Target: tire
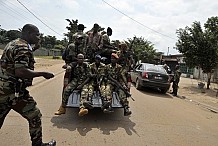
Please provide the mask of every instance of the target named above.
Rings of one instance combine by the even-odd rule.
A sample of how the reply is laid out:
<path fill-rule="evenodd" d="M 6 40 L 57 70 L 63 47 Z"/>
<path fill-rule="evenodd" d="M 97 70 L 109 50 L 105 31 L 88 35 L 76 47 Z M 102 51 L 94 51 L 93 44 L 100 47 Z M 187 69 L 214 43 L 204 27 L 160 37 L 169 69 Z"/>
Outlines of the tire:
<path fill-rule="evenodd" d="M 141 89 L 141 86 L 139 82 L 139 79 L 136 79 L 136 89 L 139 90 Z"/>

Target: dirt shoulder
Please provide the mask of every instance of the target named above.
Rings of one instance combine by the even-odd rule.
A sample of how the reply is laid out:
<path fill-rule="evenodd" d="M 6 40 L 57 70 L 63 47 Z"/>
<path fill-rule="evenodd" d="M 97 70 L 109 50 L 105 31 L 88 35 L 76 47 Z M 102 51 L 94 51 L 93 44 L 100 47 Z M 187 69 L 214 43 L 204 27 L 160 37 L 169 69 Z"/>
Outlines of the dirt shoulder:
<path fill-rule="evenodd" d="M 181 77 L 179 85 L 179 88 L 178 93 L 180 97 L 185 97 L 187 101 L 194 102 L 197 104 L 201 104 L 207 106 L 209 106 L 218 110 L 218 96 L 217 94 L 218 84 L 214 83 L 211 83 L 210 89 L 206 89 L 206 84 L 205 82 L 205 86 L 203 89 L 199 89 L 198 86 L 198 80 L 189 78 Z M 172 90 L 171 88 L 170 90 Z"/>

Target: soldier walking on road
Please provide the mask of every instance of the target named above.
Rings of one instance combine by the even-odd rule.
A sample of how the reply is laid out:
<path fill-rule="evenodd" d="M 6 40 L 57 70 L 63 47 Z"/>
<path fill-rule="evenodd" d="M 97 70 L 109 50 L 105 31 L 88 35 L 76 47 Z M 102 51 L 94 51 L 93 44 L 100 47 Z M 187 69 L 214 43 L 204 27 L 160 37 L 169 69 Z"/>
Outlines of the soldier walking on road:
<path fill-rule="evenodd" d="M 181 73 L 179 65 L 176 65 L 175 67 L 175 71 L 174 75 L 172 89 L 173 87 L 173 92 L 170 94 L 173 94 L 173 96 L 177 96 L 178 88 L 180 86 L 178 86 L 180 79 Z"/>
<path fill-rule="evenodd" d="M 34 67 L 35 59 L 34 61 L 33 51 L 39 48 L 40 36 L 39 31 L 37 27 L 31 24 L 26 24 L 22 29 L 22 33 L 21 38 L 16 39 L 7 44 L 4 50 L 3 54 L 1 58 L 0 81 L 0 129 L 2 126 L 5 118 L 11 109 L 12 109 L 18 113 L 23 117 L 28 120 L 29 124 L 29 131 L 32 143 L 32 146 L 55 146 L 57 142 L 53 140 L 48 143 L 42 143 L 42 135 L 41 114 L 40 110 L 36 107 L 36 103 L 32 96 L 30 96 L 29 92 L 26 88 L 32 85 L 33 78 L 42 76 L 47 79 L 53 78 L 55 76 L 51 73 L 47 72 L 38 72 L 34 71 Z M 34 48 L 31 47 L 31 44 L 35 44 Z"/>

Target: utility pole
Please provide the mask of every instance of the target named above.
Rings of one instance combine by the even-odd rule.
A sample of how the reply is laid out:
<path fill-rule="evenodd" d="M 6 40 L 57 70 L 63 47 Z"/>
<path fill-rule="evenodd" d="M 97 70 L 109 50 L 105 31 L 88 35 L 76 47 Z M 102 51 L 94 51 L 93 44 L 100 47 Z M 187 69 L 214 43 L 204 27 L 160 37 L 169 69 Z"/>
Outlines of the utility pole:
<path fill-rule="evenodd" d="M 169 48 L 168 46 L 167 57 L 169 53 Z"/>

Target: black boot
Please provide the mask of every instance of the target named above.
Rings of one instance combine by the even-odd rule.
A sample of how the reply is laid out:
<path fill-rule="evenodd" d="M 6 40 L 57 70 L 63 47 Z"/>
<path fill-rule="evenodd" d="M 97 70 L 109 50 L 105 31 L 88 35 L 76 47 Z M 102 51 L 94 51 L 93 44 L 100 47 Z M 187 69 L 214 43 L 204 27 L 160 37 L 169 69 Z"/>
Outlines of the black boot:
<path fill-rule="evenodd" d="M 46 143 L 42 143 L 41 146 L 56 146 L 56 141 L 54 140 L 49 141 L 51 142 Z"/>
<path fill-rule="evenodd" d="M 124 106 L 124 116 L 128 116 L 132 114 L 132 112 L 130 111 L 128 106 Z"/>

